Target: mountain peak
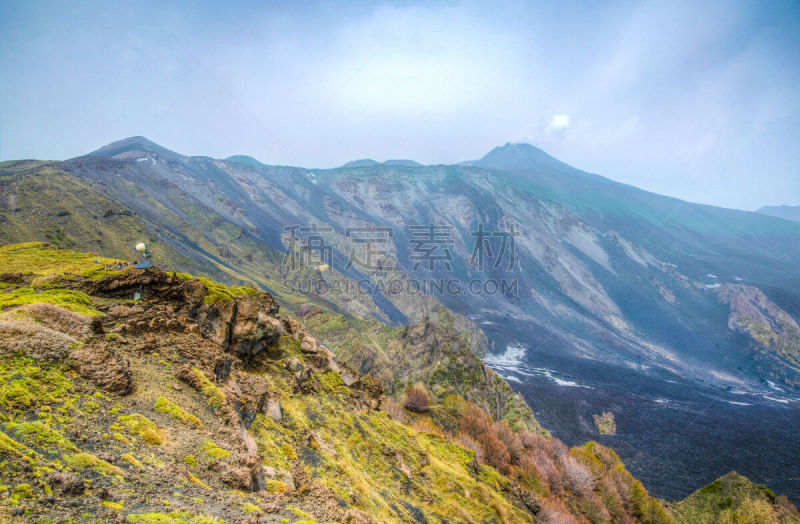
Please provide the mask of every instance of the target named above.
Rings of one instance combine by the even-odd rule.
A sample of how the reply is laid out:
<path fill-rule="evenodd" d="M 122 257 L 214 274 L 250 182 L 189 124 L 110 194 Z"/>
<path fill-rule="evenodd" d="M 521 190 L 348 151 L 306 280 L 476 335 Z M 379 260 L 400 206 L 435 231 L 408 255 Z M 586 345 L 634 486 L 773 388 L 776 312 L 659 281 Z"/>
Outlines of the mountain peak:
<path fill-rule="evenodd" d="M 181 158 L 180 154 L 165 148 L 143 136 L 133 136 L 113 142 L 87 154 L 86 156 L 90 156 L 116 158 L 129 158 L 141 153 L 148 154 L 154 154 L 163 158 Z"/>
<path fill-rule="evenodd" d="M 571 167 L 553 157 L 542 150 L 528 143 L 510 143 L 496 147 L 479 160 L 470 163 L 470 165 L 489 168 L 510 170 L 549 169 L 562 169 Z"/>
<path fill-rule="evenodd" d="M 355 167 L 363 167 L 379 165 L 379 162 L 369 158 L 359 159 L 350 161 L 340 166 L 344 168 Z"/>

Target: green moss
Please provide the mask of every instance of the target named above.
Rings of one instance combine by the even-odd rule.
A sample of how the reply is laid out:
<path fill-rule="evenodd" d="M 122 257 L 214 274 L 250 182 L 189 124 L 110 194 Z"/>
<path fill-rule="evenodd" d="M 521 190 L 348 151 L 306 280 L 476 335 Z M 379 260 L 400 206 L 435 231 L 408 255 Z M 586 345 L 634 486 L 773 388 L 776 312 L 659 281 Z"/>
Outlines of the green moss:
<path fill-rule="evenodd" d="M 201 391 L 207 398 L 209 405 L 217 409 L 221 407 L 225 399 L 224 393 L 212 382 L 208 378 L 202 371 L 194 367 L 192 371 L 200 384 Z"/>
<path fill-rule="evenodd" d="M 210 487 L 191 472 L 187 472 L 187 477 L 190 481 L 191 482 L 205 489 L 210 489 Z"/>
<path fill-rule="evenodd" d="M 13 488 L 11 493 L 10 500 L 12 506 L 17 506 L 22 499 L 31 499 L 36 498 L 31 487 L 29 484 L 19 484 Z"/>
<path fill-rule="evenodd" d="M 260 507 L 254 504 L 250 503 L 245 503 L 242 508 L 242 511 L 247 514 L 255 513 L 259 514 L 263 513 Z"/>
<path fill-rule="evenodd" d="M 6 430 L 12 432 L 23 441 L 29 444 L 45 450 L 58 451 L 77 451 L 77 447 L 60 433 L 41 421 L 33 421 L 35 422 L 9 423 L 5 423 Z"/>
<path fill-rule="evenodd" d="M 62 289 L 45 289 L 41 290 L 32 288 L 17 288 L 3 290 L 0 294 L 0 310 L 12 307 L 35 303 L 45 303 L 59 306 L 79 314 L 87 316 L 95 316 L 103 314 L 93 307 L 91 299 L 88 295 L 81 291 Z"/>
<path fill-rule="evenodd" d="M 0 405 L 11 410 L 23 411 L 47 404 L 62 403 L 72 390 L 73 386 L 71 381 L 65 378 L 60 367 L 55 365 L 38 366 L 33 359 L 22 356 L 17 356 L 0 361 Z"/>
<path fill-rule="evenodd" d="M 283 493 L 287 488 L 286 484 L 278 480 L 272 479 L 268 479 L 266 482 L 266 490 L 270 493 L 276 494 Z"/>
<path fill-rule="evenodd" d="M 64 274 L 72 273 L 86 276 L 95 275 L 102 273 L 102 264 L 112 264 L 114 260 L 86 253 L 81 253 L 70 250 L 55 249 L 49 244 L 42 242 L 28 242 L 0 247 L 0 258 L 3 272 L 12 272 L 33 273 L 37 275 Z M 100 264 L 95 263 L 96 259 Z"/>
<path fill-rule="evenodd" d="M 203 426 L 202 422 L 195 416 L 185 411 L 172 401 L 162 396 L 157 399 L 154 405 L 154 408 L 157 412 L 169 414 L 173 418 L 184 424 L 193 426 L 199 428 Z"/>
<path fill-rule="evenodd" d="M 161 434 L 156 424 L 147 418 L 140 414 L 134 414 L 130 415 L 123 415 L 118 418 L 119 423 L 123 425 L 132 434 L 138 435 L 144 441 L 150 444 L 159 445 L 163 444 L 165 440 Z"/>
<path fill-rule="evenodd" d="M 35 462 L 40 455 L 26 446 L 14 440 L 4 433 L 0 431 L 0 455 L 5 455 L 16 456 L 25 460 L 30 463 Z"/>
<path fill-rule="evenodd" d="M 132 466 L 142 470 L 143 466 L 140 461 L 135 458 L 132 454 L 125 453 L 120 456 L 120 459 Z"/>
<path fill-rule="evenodd" d="M 150 513 L 130 514 L 126 516 L 126 521 L 132 524 L 224 524 L 224 521 L 213 517 L 193 515 L 187 512 L 183 512 L 175 511 L 176 512 L 162 513 L 158 512 Z"/>
<path fill-rule="evenodd" d="M 107 501 L 102 501 L 102 506 L 117 510 L 122 510 L 124 506 L 123 504 L 119 502 Z"/>
<path fill-rule="evenodd" d="M 210 440 L 206 440 L 201 448 L 206 452 L 206 454 L 213 458 L 218 459 L 226 458 L 231 456 L 230 452 L 218 446 Z"/>
<path fill-rule="evenodd" d="M 124 477 L 124 471 L 121 469 L 89 453 L 80 453 L 71 455 L 65 458 L 66 464 L 72 468 L 77 470 L 90 469 L 102 475 L 107 476 Z"/>
<path fill-rule="evenodd" d="M 191 455 L 188 455 L 184 457 L 184 462 L 188 465 L 192 467 L 194 467 L 198 464 L 195 457 Z"/>

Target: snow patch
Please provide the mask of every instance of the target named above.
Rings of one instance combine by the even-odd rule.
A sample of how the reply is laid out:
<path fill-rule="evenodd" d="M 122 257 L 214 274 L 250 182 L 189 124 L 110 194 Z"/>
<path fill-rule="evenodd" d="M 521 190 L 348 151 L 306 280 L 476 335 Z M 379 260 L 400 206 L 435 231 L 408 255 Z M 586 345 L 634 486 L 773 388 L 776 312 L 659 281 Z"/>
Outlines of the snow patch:
<path fill-rule="evenodd" d="M 495 367 L 502 368 L 513 368 L 521 365 L 526 354 L 527 348 L 519 344 L 509 344 L 506 348 L 505 352 L 501 354 L 487 354 L 484 358 L 484 363 L 493 368 Z"/>

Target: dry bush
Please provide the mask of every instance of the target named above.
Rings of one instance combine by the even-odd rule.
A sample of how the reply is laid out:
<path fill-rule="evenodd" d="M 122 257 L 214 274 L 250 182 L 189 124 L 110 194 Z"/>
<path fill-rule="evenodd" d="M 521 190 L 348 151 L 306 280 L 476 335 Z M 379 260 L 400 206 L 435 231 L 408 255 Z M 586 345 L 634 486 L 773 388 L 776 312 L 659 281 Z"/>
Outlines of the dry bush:
<path fill-rule="evenodd" d="M 586 495 L 592 492 L 595 485 L 595 481 L 594 477 L 589 469 L 575 458 L 569 455 L 562 456 L 562 464 L 564 469 L 566 480 L 573 492 Z"/>
<path fill-rule="evenodd" d="M 584 495 L 579 505 L 581 512 L 592 522 L 609 522 L 611 519 L 611 515 L 600 498 L 596 494 L 589 492 Z"/>
<path fill-rule="evenodd" d="M 606 475 L 606 477 L 616 490 L 620 497 L 628 513 L 632 510 L 632 500 L 631 496 L 632 480 L 629 474 L 620 467 L 613 467 Z"/>
<path fill-rule="evenodd" d="M 0 321 L 0 347 L 3 351 L 11 354 L 22 353 L 35 359 L 48 360 L 56 360 L 67 356 L 76 339 L 66 334 L 38 324 L 29 319 L 21 320 L 6 320 Z"/>
<path fill-rule="evenodd" d="M 491 432 L 487 432 L 480 436 L 478 440 L 484 450 L 485 460 L 487 464 L 506 474 L 510 472 L 510 464 L 509 466 L 510 457 L 509 453 L 504 443 Z"/>
<path fill-rule="evenodd" d="M 571 513 L 563 501 L 555 497 L 551 497 L 542 503 L 542 509 L 539 516 L 546 524 L 579 524 L 580 521 Z"/>
<path fill-rule="evenodd" d="M 569 450 L 567 446 L 561 441 L 557 438 L 550 438 L 550 444 L 552 447 L 553 452 L 551 454 L 552 456 L 560 458 L 567 454 L 568 450 Z"/>
<path fill-rule="evenodd" d="M 534 459 L 530 454 L 525 454 L 520 458 L 519 469 L 519 478 L 522 483 L 533 489 L 538 493 L 545 496 L 549 496 L 550 492 L 549 484 L 546 473 L 542 471 Z"/>
<path fill-rule="evenodd" d="M 623 500 L 618 491 L 610 475 L 606 475 L 599 481 L 598 485 L 600 497 L 614 522 L 623 522 L 627 516 L 626 509 Z"/>
<path fill-rule="evenodd" d="M 509 453 L 511 462 L 514 464 L 518 464 L 522 456 L 523 446 L 518 436 L 510 428 L 504 421 L 497 421 L 492 427 L 493 432 L 497 438 L 504 443 Z"/>
<path fill-rule="evenodd" d="M 462 432 L 456 438 L 455 436 L 454 442 L 467 449 L 472 450 L 475 454 L 475 458 L 480 462 L 485 462 L 485 455 L 482 447 L 478 441 L 469 435 Z"/>
<path fill-rule="evenodd" d="M 422 419 L 418 419 L 413 422 L 411 426 L 415 431 L 422 433 L 435 434 L 433 435 L 443 436 L 442 432 L 431 421 Z"/>
<path fill-rule="evenodd" d="M 465 409 L 459 422 L 461 430 L 465 433 L 476 439 L 491 430 L 491 420 L 484 410 L 478 406 L 470 403 Z"/>
<path fill-rule="evenodd" d="M 541 472 L 542 472 L 550 487 L 551 492 L 555 494 L 560 494 L 563 489 L 563 480 L 561 474 L 550 455 L 549 455 L 543 450 L 537 449 L 529 452 L 529 455 L 534 461 Z"/>
<path fill-rule="evenodd" d="M 52 304 L 42 303 L 33 303 L 21 307 L 20 309 L 26 312 L 34 319 L 48 328 L 65 333 L 77 338 L 83 338 L 89 335 L 90 329 L 90 319 L 81 315 L 58 306 Z"/>
<path fill-rule="evenodd" d="M 407 418 L 405 410 L 396 402 L 392 398 L 388 398 L 384 400 L 382 407 L 384 411 L 395 421 L 404 424 L 407 422 Z"/>
<path fill-rule="evenodd" d="M 428 412 L 430 408 L 430 400 L 427 392 L 422 387 L 415 386 L 406 390 L 403 396 L 403 406 L 410 411 L 420 413 Z"/>

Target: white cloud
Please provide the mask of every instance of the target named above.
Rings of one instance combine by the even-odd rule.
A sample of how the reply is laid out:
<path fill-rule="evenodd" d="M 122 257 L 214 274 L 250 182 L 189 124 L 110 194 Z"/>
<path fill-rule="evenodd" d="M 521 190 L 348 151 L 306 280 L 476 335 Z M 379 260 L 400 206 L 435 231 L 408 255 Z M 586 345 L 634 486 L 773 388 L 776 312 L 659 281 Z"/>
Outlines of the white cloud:
<path fill-rule="evenodd" d="M 546 130 L 549 131 L 564 129 L 568 128 L 570 123 L 570 116 L 565 114 L 556 115 L 552 118 L 547 127 Z"/>

